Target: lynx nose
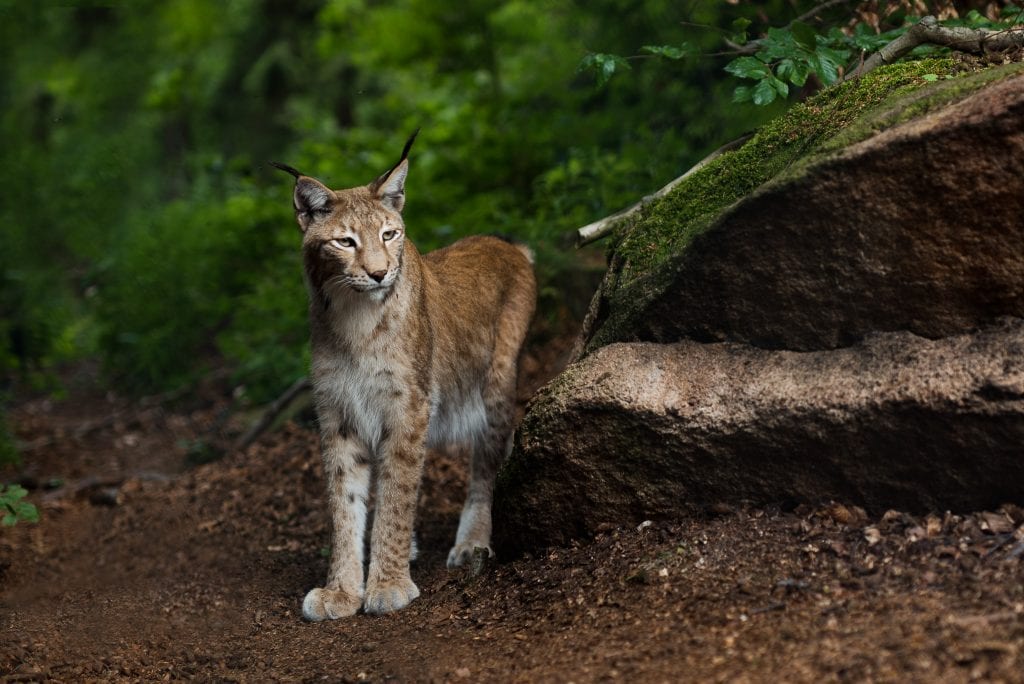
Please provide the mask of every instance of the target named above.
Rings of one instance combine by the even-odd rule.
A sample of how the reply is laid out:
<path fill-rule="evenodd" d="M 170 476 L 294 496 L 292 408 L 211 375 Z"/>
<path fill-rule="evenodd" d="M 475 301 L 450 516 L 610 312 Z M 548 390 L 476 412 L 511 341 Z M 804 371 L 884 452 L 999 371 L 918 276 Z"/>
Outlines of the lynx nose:
<path fill-rule="evenodd" d="M 375 282 L 380 283 L 384 279 L 387 274 L 387 270 L 380 270 L 368 273 L 368 274 Z"/>

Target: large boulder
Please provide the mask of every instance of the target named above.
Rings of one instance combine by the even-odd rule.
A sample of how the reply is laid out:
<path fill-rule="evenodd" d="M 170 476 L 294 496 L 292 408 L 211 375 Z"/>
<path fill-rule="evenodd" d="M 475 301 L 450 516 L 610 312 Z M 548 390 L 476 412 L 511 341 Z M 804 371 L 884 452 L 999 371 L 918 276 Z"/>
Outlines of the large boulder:
<path fill-rule="evenodd" d="M 616 344 L 602 348 L 569 368 L 539 394 L 521 426 L 514 460 L 502 471 L 495 507 L 500 516 L 494 528 L 499 546 L 506 553 L 565 542 L 594 532 L 602 523 L 631 524 L 647 518 L 679 515 L 719 503 L 837 500 L 856 503 L 877 512 L 893 507 L 912 511 L 986 508 L 1024 496 L 1024 320 L 1009 318 L 994 328 L 932 341 L 906 332 L 877 334 L 847 349 L 811 352 L 770 351 L 736 343 Z"/>
<path fill-rule="evenodd" d="M 1020 63 L 895 95 L 839 133 L 826 121 L 807 122 L 796 139 L 789 140 L 803 119 L 799 110 L 739 150 L 691 179 L 621 235 L 585 333 L 585 346 L 591 350 L 616 341 L 732 340 L 769 348 L 809 350 L 842 347 L 873 331 L 908 330 L 930 338 L 953 334 L 1002 315 L 1024 316 L 1024 77 Z M 751 194 L 707 216 L 693 203 L 703 189 L 766 172 L 743 157 L 755 155 L 776 174 Z M 927 114 L 849 144 L 914 112 L 915 108 Z M 831 138 L 814 143 L 815 126 L 824 126 Z M 720 191 L 706 205 L 714 209 L 727 194 Z M 827 115 L 831 100 L 817 107 Z"/>
<path fill-rule="evenodd" d="M 969 509 L 1024 498 L 1024 156 L 1024 63 L 958 76 L 952 59 L 889 66 L 797 106 L 741 147 L 687 178 L 634 223 L 620 226 L 610 250 L 610 267 L 588 312 L 577 361 L 531 402 L 514 450 L 499 477 L 495 505 L 497 542 L 506 552 L 565 542 L 602 524 L 676 515 L 710 503 L 844 500 L 874 509 Z"/>

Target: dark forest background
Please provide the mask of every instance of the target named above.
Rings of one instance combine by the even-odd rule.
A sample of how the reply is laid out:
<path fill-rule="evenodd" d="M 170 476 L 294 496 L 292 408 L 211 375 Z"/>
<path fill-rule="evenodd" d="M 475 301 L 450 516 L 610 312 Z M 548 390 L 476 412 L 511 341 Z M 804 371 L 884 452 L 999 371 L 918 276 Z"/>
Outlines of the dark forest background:
<path fill-rule="evenodd" d="M 471 0 L 455 3 L 438 0 L 147 0 L 65 3 L 0 0 L 0 225 L 0 390 L 62 391 L 60 367 L 86 359 L 98 360 L 100 383 L 128 393 L 155 393 L 187 387 L 212 371 L 225 373 L 244 400 L 263 403 L 306 372 L 306 304 L 290 197 L 292 179 L 266 166 L 269 159 L 286 162 L 339 188 L 366 183 L 393 163 L 410 131 L 422 128 L 412 156 L 406 213 L 409 237 L 425 251 L 467 234 L 497 231 L 527 240 L 539 253 L 540 316 L 555 316 L 581 256 L 568 246 L 569 231 L 628 205 L 674 178 L 711 150 L 764 122 L 802 95 L 795 90 L 769 107 L 732 103 L 736 80 L 726 72 L 725 38 L 749 21 L 751 34 L 787 23 L 821 3 L 784 0 L 757 3 L 662 0 Z M 632 68 L 599 88 L 591 71 L 577 69 L 587 53 L 626 55 Z M 691 57 L 674 61 L 642 54 L 642 46 L 686 44 Z M 832 22 L 872 3 L 831 3 Z"/>

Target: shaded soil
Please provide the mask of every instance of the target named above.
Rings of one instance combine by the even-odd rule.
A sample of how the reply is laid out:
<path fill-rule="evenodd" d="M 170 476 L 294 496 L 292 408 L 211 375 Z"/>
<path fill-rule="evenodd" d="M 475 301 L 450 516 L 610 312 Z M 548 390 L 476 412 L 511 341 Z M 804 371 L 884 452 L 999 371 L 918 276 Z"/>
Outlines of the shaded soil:
<path fill-rule="evenodd" d="M 630 520 L 568 547 L 485 566 L 479 575 L 444 568 L 465 486 L 465 465 L 444 454 L 432 454 L 423 488 L 418 526 L 421 554 L 412 571 L 423 595 L 398 614 L 313 624 L 300 620 L 302 596 L 326 575 L 328 531 L 317 439 L 310 428 L 290 423 L 243 452 L 187 469 L 196 440 L 233 432 L 222 402 L 184 413 L 102 397 L 79 397 L 74 401 L 24 403 L 11 414 L 20 438 L 34 445 L 23 474 L 44 521 L 0 531 L 0 677 L 11 681 L 156 680 L 187 678 L 230 681 L 678 681 L 1024 681 L 1024 511 L 1011 505 L 994 512 L 913 517 L 893 511 L 876 520 L 842 504 L 792 510 L 720 507 L 701 518 L 642 523 Z M 523 397 L 564 361 L 565 342 L 524 363 Z"/>

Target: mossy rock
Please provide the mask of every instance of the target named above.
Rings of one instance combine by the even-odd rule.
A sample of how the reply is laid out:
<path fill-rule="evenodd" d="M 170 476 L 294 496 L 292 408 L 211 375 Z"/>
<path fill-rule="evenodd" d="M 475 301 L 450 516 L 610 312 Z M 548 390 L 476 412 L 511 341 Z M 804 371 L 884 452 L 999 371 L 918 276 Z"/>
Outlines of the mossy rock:
<path fill-rule="evenodd" d="M 763 128 L 745 146 L 714 161 L 648 208 L 634 225 L 621 228 L 610 249 L 611 265 L 592 306 L 584 334 L 584 354 L 618 341 L 738 341 L 766 348 L 803 350 L 828 349 L 851 345 L 870 332 L 904 330 L 932 338 L 958 333 L 1003 315 L 1024 315 L 1024 221 L 1024 64 L 1016 63 L 972 72 L 949 57 L 892 65 L 828 90 Z"/>

